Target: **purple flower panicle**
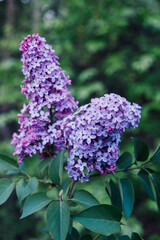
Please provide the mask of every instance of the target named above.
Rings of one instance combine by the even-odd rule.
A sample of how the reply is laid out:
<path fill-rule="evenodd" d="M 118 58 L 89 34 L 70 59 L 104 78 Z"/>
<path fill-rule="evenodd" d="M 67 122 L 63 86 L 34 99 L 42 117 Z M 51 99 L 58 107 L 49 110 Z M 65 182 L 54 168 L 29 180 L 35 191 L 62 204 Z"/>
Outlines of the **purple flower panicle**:
<path fill-rule="evenodd" d="M 21 43 L 20 50 L 23 52 L 22 59 L 23 64 L 22 69 L 25 79 L 21 88 L 22 93 L 25 94 L 28 101 L 27 105 L 24 104 L 20 114 L 18 114 L 20 127 L 19 134 L 15 133 L 13 135 L 12 144 L 16 146 L 14 155 L 18 155 L 18 163 L 21 163 L 25 157 L 30 157 L 38 152 L 41 157 L 55 156 L 56 152 L 62 150 L 65 146 L 70 155 L 67 160 L 67 164 L 66 168 L 70 176 L 76 180 L 84 181 L 88 181 L 90 173 L 96 170 L 105 175 L 110 172 L 114 172 L 119 154 L 119 144 L 121 140 L 121 136 L 123 132 L 131 127 L 137 127 L 141 116 L 141 107 L 135 103 L 131 104 L 126 99 L 115 94 L 107 94 L 100 98 L 92 99 L 90 103 L 78 108 L 78 102 L 75 101 L 67 87 L 72 82 L 61 69 L 59 65 L 58 58 L 54 53 L 54 51 L 50 45 L 46 44 L 46 40 L 37 34 L 33 34 L 26 37 Z M 72 112 L 78 110 L 74 113 Z"/>
<path fill-rule="evenodd" d="M 20 51 L 23 52 L 21 61 L 23 62 L 22 71 L 25 76 L 24 85 L 21 86 L 22 93 L 26 95 L 27 100 L 29 100 L 28 105 L 24 104 L 23 108 L 18 116 L 20 125 L 19 134 L 14 133 L 13 135 L 12 144 L 16 146 L 14 155 L 18 155 L 18 162 L 21 163 L 24 158 L 36 153 L 37 151 L 44 157 L 46 153 L 44 153 L 46 149 L 48 150 L 53 142 L 48 133 L 49 125 L 53 124 L 54 122 L 63 118 L 72 113 L 74 109 L 77 109 L 78 102 L 75 101 L 67 87 L 67 85 L 71 85 L 71 81 L 60 68 L 58 58 L 54 53 L 55 52 L 50 45 L 46 44 L 46 40 L 37 34 L 29 35 L 21 42 Z M 61 150 L 59 148 L 55 146 L 55 150 Z"/>
<path fill-rule="evenodd" d="M 70 177 L 71 177 L 82 182 L 87 181 L 91 172 L 97 170 L 104 175 L 114 171 L 116 167 L 116 162 L 119 156 L 119 144 L 121 140 L 121 136 L 123 132 L 131 127 L 137 127 L 141 116 L 141 107 L 137 104 L 128 102 L 125 98 L 115 94 L 107 94 L 103 96 L 104 97 L 92 99 L 90 103 L 81 107 L 74 113 L 50 126 L 48 131 L 52 136 L 55 142 L 63 143 L 68 149 L 70 155 L 67 161 L 67 169 Z M 61 133 L 59 139 L 57 136 L 57 132 Z"/>

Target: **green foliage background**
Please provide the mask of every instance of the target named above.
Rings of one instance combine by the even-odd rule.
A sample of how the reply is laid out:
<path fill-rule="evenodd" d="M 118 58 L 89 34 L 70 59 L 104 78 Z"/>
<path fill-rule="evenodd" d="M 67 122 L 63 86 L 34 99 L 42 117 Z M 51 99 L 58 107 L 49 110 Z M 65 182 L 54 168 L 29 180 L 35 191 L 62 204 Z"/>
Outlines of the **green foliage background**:
<path fill-rule="evenodd" d="M 142 118 L 139 128 L 130 133 L 126 133 L 121 147 L 122 151 L 127 150 L 132 150 L 128 141 L 130 135 L 135 135 L 144 139 L 153 148 L 158 144 L 160 133 L 160 126 L 159 122 L 160 110 L 160 39 L 160 2 L 157 0 L 136 0 L 132 1 L 124 0 L 121 1 L 117 0 L 53 0 L 37 0 L 1 0 L 0 3 L 0 115 L 0 152 L 6 153 L 12 155 L 14 149 L 10 144 L 12 133 L 18 129 L 17 118 L 17 114 L 20 110 L 25 99 L 21 94 L 20 89 L 21 82 L 24 78 L 21 72 L 21 54 L 18 49 L 21 41 L 26 35 L 36 32 L 45 37 L 48 43 L 52 45 L 60 59 L 61 66 L 72 79 L 72 85 L 71 90 L 75 98 L 82 104 L 89 102 L 92 97 L 99 97 L 106 93 L 113 92 L 125 97 L 130 101 L 138 103 L 142 106 Z M 0 219 L 2 230 L 0 233 L 0 239 L 4 239 L 15 240 L 22 239 L 22 234 L 24 240 L 33 237 L 39 236 L 39 239 L 48 239 L 45 235 L 38 233 L 42 224 L 39 220 L 40 216 L 36 216 L 36 220 L 39 224 L 34 224 L 35 218 L 30 217 L 31 221 L 27 220 L 17 221 L 16 205 L 14 208 L 11 203 L 14 199 L 8 200 L 8 210 L 0 207 Z M 157 214 L 156 209 L 153 217 L 154 207 L 150 202 L 145 202 L 144 195 L 137 187 L 137 203 L 135 211 L 135 215 L 131 220 L 131 224 L 140 231 L 144 233 L 144 238 L 148 240 L 159 240 L 160 234 L 159 230 L 151 223 L 151 231 L 143 229 L 148 227 L 150 221 L 157 221 Z M 145 215 L 145 205 L 149 205 L 153 213 L 147 215 L 148 220 L 141 215 Z M 6 226 L 11 226 L 11 232 L 11 236 L 7 231 Z M 5 218 L 11 212 L 11 217 Z M 32 233 L 26 236 L 25 232 Z M 93 188 L 92 183 L 89 188 Z M 16 230 L 12 230 L 14 225 Z M 142 205 L 144 209 L 142 212 Z"/>

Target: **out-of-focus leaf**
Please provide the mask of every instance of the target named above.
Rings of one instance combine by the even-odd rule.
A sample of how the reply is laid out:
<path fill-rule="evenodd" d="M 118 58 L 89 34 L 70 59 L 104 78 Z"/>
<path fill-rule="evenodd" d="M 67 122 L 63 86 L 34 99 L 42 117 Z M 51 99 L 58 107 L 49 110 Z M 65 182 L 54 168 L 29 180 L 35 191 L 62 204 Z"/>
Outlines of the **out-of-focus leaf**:
<path fill-rule="evenodd" d="M 111 195 L 111 201 L 112 205 L 120 209 L 121 211 L 122 209 L 122 202 L 120 193 L 119 189 L 113 181 L 110 181 L 109 185 L 110 183 Z"/>
<path fill-rule="evenodd" d="M 128 235 L 126 235 L 118 237 L 118 240 L 131 240 Z"/>
<path fill-rule="evenodd" d="M 140 170 L 138 174 L 138 175 L 143 186 L 146 192 L 150 198 L 154 201 L 155 199 L 151 183 L 150 176 L 146 171 L 142 170 Z"/>
<path fill-rule="evenodd" d="M 6 178 L 2 178 L 1 180 L 0 178 L 0 205 L 4 203 L 6 200 L 7 202 L 7 200 L 11 194 L 14 188 L 14 184 L 11 180 Z"/>
<path fill-rule="evenodd" d="M 149 155 L 149 150 L 147 144 L 143 141 L 139 139 L 133 138 L 132 136 L 132 140 L 134 144 L 134 153 L 136 161 L 146 161 Z"/>
<path fill-rule="evenodd" d="M 131 236 L 131 240 L 143 240 L 143 239 L 138 233 L 134 232 L 133 232 Z"/>
<path fill-rule="evenodd" d="M 120 221 L 122 216 L 120 211 L 116 208 L 112 206 L 103 204 L 101 205 L 99 205 L 88 208 L 78 214 L 73 216 L 74 219 L 76 220 L 88 229 L 94 232 L 102 234 L 106 236 L 110 235 L 111 234 L 120 232 Z"/>
<path fill-rule="evenodd" d="M 88 80 L 93 78 L 97 73 L 97 69 L 95 68 L 88 68 L 86 69 L 80 73 L 79 77 L 78 77 L 80 82 L 84 82 Z"/>
<path fill-rule="evenodd" d="M 116 164 L 119 169 L 124 169 L 128 167 L 132 162 L 132 155 L 128 152 L 126 152 L 122 154 L 119 158 Z"/>
<path fill-rule="evenodd" d="M 101 204 L 99 202 L 92 194 L 85 190 L 78 190 L 80 191 L 76 191 L 72 199 L 71 200 L 85 207 L 89 207 Z"/>
<path fill-rule="evenodd" d="M 49 176 L 53 183 L 57 185 L 61 185 L 62 182 L 63 168 L 64 154 L 64 150 L 60 152 L 55 159 L 54 158 L 50 166 L 49 171 Z"/>
<path fill-rule="evenodd" d="M 10 171 L 14 170 L 12 171 L 16 170 L 19 170 L 18 165 L 15 160 L 9 157 L 2 154 L 0 154 L 0 170 L 12 170 Z"/>
<path fill-rule="evenodd" d="M 78 240 L 80 235 L 79 236 L 79 232 L 73 227 L 71 233 L 68 233 L 66 240 Z"/>
<path fill-rule="evenodd" d="M 45 225 L 42 229 L 41 231 L 45 233 L 49 233 L 49 230 L 47 225 Z"/>
<path fill-rule="evenodd" d="M 68 206 L 66 202 L 64 201 L 53 201 L 49 206 L 47 210 L 47 222 L 49 230 L 55 240 L 65 240 L 68 232 L 70 220 L 70 214 Z"/>
<path fill-rule="evenodd" d="M 42 172 L 48 165 L 49 167 L 50 161 L 51 163 L 51 158 L 47 158 L 49 159 L 45 159 L 40 162 L 39 167 L 39 171 Z"/>
<path fill-rule="evenodd" d="M 89 235 L 85 235 L 81 237 L 80 240 L 92 240 L 93 238 Z"/>
<path fill-rule="evenodd" d="M 63 181 L 62 187 L 63 191 L 63 194 L 65 194 L 70 184 L 70 179 L 67 178 L 67 179 Z"/>
<path fill-rule="evenodd" d="M 151 161 L 156 164 L 156 163 L 160 163 L 160 147 L 159 145 L 157 149 L 151 158 Z"/>
<path fill-rule="evenodd" d="M 25 163 L 23 161 L 20 165 L 19 163 L 19 169 L 20 171 L 24 171 L 25 165 Z"/>
<path fill-rule="evenodd" d="M 25 202 L 23 207 L 23 211 L 22 214 L 21 219 L 30 215 L 38 211 L 49 204 L 51 201 L 51 199 L 50 201 L 44 193 L 37 192 L 39 193 L 36 193 L 28 197 Z"/>
<path fill-rule="evenodd" d="M 152 173 L 151 176 L 152 181 L 155 189 L 156 195 L 156 201 L 158 206 L 159 212 L 160 210 L 160 173 Z"/>
<path fill-rule="evenodd" d="M 115 235 L 109 235 L 111 236 L 107 237 L 107 240 L 116 240 L 116 239 Z"/>
<path fill-rule="evenodd" d="M 126 178 L 122 178 L 121 180 L 120 178 L 120 189 L 122 201 L 123 210 L 125 218 L 128 219 L 131 213 L 133 208 L 134 198 L 134 189 L 132 184 L 130 180 Z"/>
<path fill-rule="evenodd" d="M 20 173 L 20 171 L 16 170 L 15 171 L 13 170 L 14 171 L 10 170 L 6 172 L 6 175 L 16 175 Z"/>
<path fill-rule="evenodd" d="M 108 181 L 105 182 L 106 186 L 106 191 L 109 197 L 111 197 L 111 192 L 110 185 Z"/>
<path fill-rule="evenodd" d="M 24 179 L 21 179 L 18 183 L 16 187 L 16 193 L 18 198 L 20 202 L 34 191 L 35 191 L 38 186 L 38 181 L 36 177 L 34 177 L 28 180 Z"/>

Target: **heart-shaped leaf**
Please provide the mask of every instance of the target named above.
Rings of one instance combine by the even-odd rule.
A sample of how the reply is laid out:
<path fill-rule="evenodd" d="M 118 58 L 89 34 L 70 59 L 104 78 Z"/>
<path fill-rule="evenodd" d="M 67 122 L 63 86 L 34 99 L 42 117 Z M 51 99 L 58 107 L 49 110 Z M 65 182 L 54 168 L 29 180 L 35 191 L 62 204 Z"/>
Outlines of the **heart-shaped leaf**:
<path fill-rule="evenodd" d="M 16 187 L 16 190 L 17 196 L 20 202 L 34 191 L 35 191 L 38 186 L 38 181 L 36 177 L 34 177 L 28 180 L 24 179 L 21 179 L 18 183 Z"/>
<path fill-rule="evenodd" d="M 10 179 L 4 178 L 2 179 L 0 179 L 0 205 L 2 204 L 8 199 L 12 192 L 14 188 L 14 184 Z"/>
<path fill-rule="evenodd" d="M 155 199 L 151 183 L 150 177 L 148 173 L 146 171 L 140 170 L 138 174 L 138 175 L 143 186 L 146 192 L 150 198 L 154 201 Z"/>
<path fill-rule="evenodd" d="M 111 193 L 110 197 L 112 205 L 116 207 L 121 210 L 122 210 L 122 202 L 120 193 L 119 189 L 116 184 L 112 181 L 111 180 L 109 184 L 110 186 Z"/>
<path fill-rule="evenodd" d="M 48 165 L 49 167 L 50 161 L 51 163 L 51 158 L 47 158 L 49 159 L 45 159 L 40 162 L 39 167 L 39 171 L 42 172 Z"/>
<path fill-rule="evenodd" d="M 120 232 L 120 221 L 122 216 L 120 211 L 116 208 L 112 206 L 103 204 L 101 205 L 99 205 L 88 208 L 78 214 L 72 217 L 88 229 L 94 232 L 102 234 L 106 236 L 108 236 L 111 234 Z"/>
<path fill-rule="evenodd" d="M 128 219 L 131 213 L 133 208 L 134 198 L 134 189 L 132 184 L 130 180 L 126 178 L 122 178 L 121 180 L 120 178 L 120 190 L 122 201 L 123 210 L 125 218 Z"/>
<path fill-rule="evenodd" d="M 13 171 L 15 170 L 19 170 L 18 165 L 15 160 L 5 155 L 1 154 L 0 155 L 0 170 L 6 170 L 4 171 L 9 170 Z"/>
<path fill-rule="evenodd" d="M 38 211 L 49 204 L 51 201 L 51 200 L 47 198 L 47 196 L 43 193 L 40 192 L 36 193 L 28 197 L 25 202 L 23 207 L 23 211 L 22 214 L 21 219 L 34 213 Z"/>
<path fill-rule="evenodd" d="M 85 207 L 90 207 L 95 205 L 99 205 L 99 202 L 92 194 L 85 190 L 78 190 L 80 191 L 76 191 L 72 199 L 71 200 Z"/>
<path fill-rule="evenodd" d="M 64 154 L 64 150 L 60 152 L 55 159 L 54 158 L 50 166 L 49 171 L 49 176 L 52 182 L 57 185 L 61 185 L 62 183 L 63 168 Z"/>
<path fill-rule="evenodd" d="M 116 164 L 119 169 L 124 169 L 128 167 L 132 162 L 132 155 L 128 152 L 124 152 L 119 158 L 117 162 L 117 164 Z"/>
<path fill-rule="evenodd" d="M 49 206 L 47 210 L 47 222 L 49 230 L 51 234 L 55 240 L 65 240 L 68 232 L 70 220 L 70 214 L 68 206 L 66 202 L 64 201 L 53 201 Z"/>
<path fill-rule="evenodd" d="M 134 154 L 136 161 L 146 161 L 149 155 L 149 150 L 147 144 L 143 141 L 139 139 L 133 138 L 132 139 L 132 140 L 134 144 Z"/>

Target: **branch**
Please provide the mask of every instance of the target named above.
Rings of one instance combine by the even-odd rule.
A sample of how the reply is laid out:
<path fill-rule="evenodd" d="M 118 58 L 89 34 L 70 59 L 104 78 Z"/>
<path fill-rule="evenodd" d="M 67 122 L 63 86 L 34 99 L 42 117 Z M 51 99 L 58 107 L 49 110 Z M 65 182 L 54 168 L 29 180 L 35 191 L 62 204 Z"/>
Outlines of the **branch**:
<path fill-rule="evenodd" d="M 76 180 L 72 179 L 68 192 L 66 199 L 66 202 L 70 197 L 72 192 L 73 186 L 74 188 L 75 181 Z"/>

